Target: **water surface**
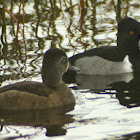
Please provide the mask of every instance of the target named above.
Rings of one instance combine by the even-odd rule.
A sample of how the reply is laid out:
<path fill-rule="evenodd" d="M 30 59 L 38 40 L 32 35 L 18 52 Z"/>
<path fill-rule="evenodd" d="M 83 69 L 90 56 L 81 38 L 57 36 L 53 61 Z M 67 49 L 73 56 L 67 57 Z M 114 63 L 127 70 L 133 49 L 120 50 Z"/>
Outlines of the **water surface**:
<path fill-rule="evenodd" d="M 139 0 L 124 1 L 98 0 L 93 1 L 91 0 L 85 2 L 76 0 L 67 1 L 63 0 L 44 0 L 40 1 L 32 0 L 28 0 L 23 3 L 12 1 L 3 1 L 0 5 L 1 18 L 0 27 L 1 38 L 0 41 L 0 56 L 1 60 L 0 75 L 0 82 L 2 86 L 25 80 L 38 81 L 42 82 L 40 74 L 42 59 L 44 53 L 47 49 L 57 47 L 65 51 L 69 57 L 80 52 L 93 48 L 106 45 L 116 45 L 116 29 L 118 21 L 125 16 L 129 16 L 139 21 L 140 13 L 140 5 Z M 42 140 L 47 139 L 57 140 L 61 139 L 72 140 L 115 139 L 135 139 L 139 137 L 140 133 L 139 127 L 140 125 L 140 100 L 139 75 L 129 74 L 109 76 L 95 76 L 77 75 L 75 82 L 69 85 L 76 99 L 76 105 L 74 109 L 70 108 L 46 111 L 42 110 L 36 111 L 22 111 L 20 112 L 0 111 L 1 128 L 0 137 L 2 139 L 38 139 Z M 17 22 L 7 13 L 5 8 L 7 8 L 15 17 L 18 22 Z"/>

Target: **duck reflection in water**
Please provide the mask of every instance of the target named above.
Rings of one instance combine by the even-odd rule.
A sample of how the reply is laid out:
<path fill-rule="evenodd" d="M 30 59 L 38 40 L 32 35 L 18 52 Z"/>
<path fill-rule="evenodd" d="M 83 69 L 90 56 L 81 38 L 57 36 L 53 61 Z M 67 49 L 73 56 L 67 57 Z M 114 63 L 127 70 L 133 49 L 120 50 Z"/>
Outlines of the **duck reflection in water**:
<path fill-rule="evenodd" d="M 110 85 L 112 88 L 112 89 L 116 90 L 116 97 L 119 101 L 121 105 L 126 106 L 129 108 L 140 106 L 140 74 L 134 74 L 134 78 L 129 82 L 128 83 L 123 81 L 117 82 Z"/>
<path fill-rule="evenodd" d="M 96 76 L 92 75 L 91 76 L 87 75 L 76 75 L 76 79 L 77 87 L 75 88 L 80 89 L 91 89 L 89 90 L 94 91 L 98 92 L 103 91 L 110 88 L 112 86 L 108 86 L 111 84 L 115 82 L 122 81 L 128 82 L 132 80 L 133 78 L 133 74 L 131 73 L 125 73 L 127 74 L 111 75 L 94 75 Z"/>
<path fill-rule="evenodd" d="M 25 137 L 35 136 L 38 129 L 39 128 L 45 128 L 46 130 L 46 132 L 44 132 L 46 136 L 56 136 L 65 135 L 67 131 L 67 129 L 63 128 L 65 124 L 68 124 L 73 122 L 74 121 L 73 116 L 65 113 L 73 109 L 69 106 L 65 106 L 67 107 L 55 108 L 47 110 L 46 109 L 40 110 L 18 110 L 20 111 L 2 110 L 0 112 L 0 119 L 1 131 L 5 131 L 6 130 L 10 135 L 10 132 L 13 136 L 13 130 L 17 132 L 18 132 L 18 138 Z M 24 126 L 32 126 L 30 127 L 35 129 L 32 131 L 36 133 L 31 133 L 26 132 L 26 136 L 22 134 L 22 130 L 26 131 Z M 17 126 L 23 126 L 23 130 L 21 127 L 19 130 L 15 126 L 19 125 Z M 6 134 L 2 136 L 9 138 L 6 132 Z M 12 137 L 11 139 L 17 138 L 16 137 L 16 136 Z M 41 130 L 41 134 L 42 132 L 44 130 Z M 19 136 L 19 133 L 20 134 L 22 135 Z M 10 128 L 9 126 L 10 124 Z"/>

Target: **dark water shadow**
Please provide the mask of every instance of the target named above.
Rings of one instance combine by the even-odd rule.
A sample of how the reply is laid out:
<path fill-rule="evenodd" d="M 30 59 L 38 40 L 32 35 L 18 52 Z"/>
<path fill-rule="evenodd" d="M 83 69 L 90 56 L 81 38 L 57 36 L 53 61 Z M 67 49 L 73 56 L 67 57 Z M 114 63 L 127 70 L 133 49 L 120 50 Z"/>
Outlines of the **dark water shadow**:
<path fill-rule="evenodd" d="M 134 132 L 136 133 L 125 134 L 127 135 L 122 135 L 119 137 L 120 136 L 114 138 L 117 140 L 135 140 L 133 139 L 138 140 L 140 139 L 140 132 Z"/>
<path fill-rule="evenodd" d="M 129 82 L 128 83 L 124 81 L 116 82 L 110 85 L 111 87 L 112 85 L 112 90 L 113 88 L 116 92 L 116 97 L 119 101 L 120 104 L 129 108 L 137 107 L 140 106 L 140 74 L 134 74 L 134 78 Z"/>

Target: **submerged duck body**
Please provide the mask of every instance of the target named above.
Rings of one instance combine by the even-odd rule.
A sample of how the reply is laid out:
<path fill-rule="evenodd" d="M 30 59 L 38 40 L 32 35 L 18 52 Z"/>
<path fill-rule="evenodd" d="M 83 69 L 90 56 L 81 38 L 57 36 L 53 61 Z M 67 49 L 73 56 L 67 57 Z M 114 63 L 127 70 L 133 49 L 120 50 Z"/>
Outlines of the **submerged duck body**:
<path fill-rule="evenodd" d="M 70 90 L 67 86 L 62 80 L 62 78 L 63 74 L 67 71 L 69 64 L 68 59 L 66 55 L 62 50 L 58 49 L 51 49 L 47 51 L 46 52 L 44 56 L 42 68 L 42 75 L 43 83 L 27 81 L 9 85 L 4 87 L 0 88 L 0 109 L 17 110 L 21 110 L 40 109 L 44 109 L 58 107 L 62 107 L 67 105 L 71 105 L 74 106 L 75 104 L 75 100 L 74 96 Z"/>
<path fill-rule="evenodd" d="M 140 52 L 138 44 L 140 39 L 140 23 L 137 21 L 131 18 L 128 17 L 121 20 L 118 25 L 117 44 L 117 46 L 104 46 L 97 48 L 92 49 L 75 55 L 69 58 L 70 64 L 74 65 L 80 69 L 80 70 L 79 74 L 98 75 L 118 74 L 125 73 L 134 72 L 140 72 L 140 62 L 139 64 L 140 58 Z"/>

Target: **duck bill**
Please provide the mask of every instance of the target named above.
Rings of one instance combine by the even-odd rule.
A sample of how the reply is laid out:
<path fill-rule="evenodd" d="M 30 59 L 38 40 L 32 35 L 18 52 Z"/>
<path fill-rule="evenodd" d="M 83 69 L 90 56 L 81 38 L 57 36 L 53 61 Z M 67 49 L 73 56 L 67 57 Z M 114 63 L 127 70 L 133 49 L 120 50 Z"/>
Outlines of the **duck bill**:
<path fill-rule="evenodd" d="M 80 72 L 80 69 L 76 67 L 71 65 L 72 64 L 69 64 L 69 68 L 68 69 L 72 71 L 79 72 Z"/>

